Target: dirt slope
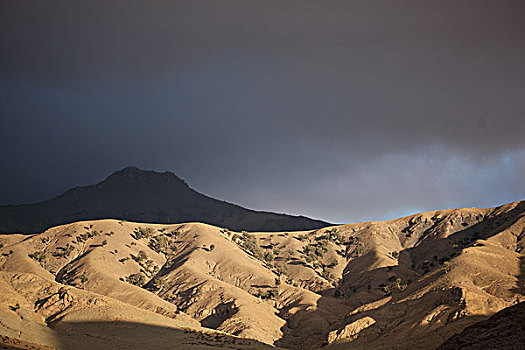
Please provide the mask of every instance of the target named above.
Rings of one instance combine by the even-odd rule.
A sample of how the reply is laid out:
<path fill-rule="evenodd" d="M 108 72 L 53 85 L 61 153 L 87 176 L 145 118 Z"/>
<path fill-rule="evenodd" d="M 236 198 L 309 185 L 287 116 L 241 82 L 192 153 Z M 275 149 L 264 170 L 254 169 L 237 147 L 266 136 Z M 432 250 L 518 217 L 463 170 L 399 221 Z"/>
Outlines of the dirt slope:
<path fill-rule="evenodd" d="M 478 322 L 473 325 L 468 327 L 461 332 L 446 340 L 437 350 L 450 350 L 464 348 L 475 350 L 482 349 L 521 349 L 525 348 L 525 301 L 516 305 L 503 309 L 486 320 Z"/>
<path fill-rule="evenodd" d="M 525 202 L 517 202 L 491 209 L 463 209 L 428 212 L 390 221 L 343 225 L 302 232 L 236 232 L 200 223 L 190 223 L 171 225 L 137 223 L 113 220 L 86 221 L 55 227 L 36 235 L 1 235 L 0 269 L 5 275 L 5 288 L 15 288 L 18 294 L 8 293 L 4 303 L 5 318 L 13 318 L 13 311 L 5 306 L 18 302 L 29 310 L 35 297 L 26 305 L 14 297 L 27 292 L 29 286 L 18 281 L 16 276 L 38 279 L 37 285 L 48 283 L 80 293 L 89 293 L 134 310 L 141 310 L 165 322 L 176 322 L 175 328 L 188 327 L 209 332 L 221 332 L 281 347 L 298 349 L 327 347 L 350 349 L 434 349 L 449 337 L 505 308 L 524 300 Z M 90 313 L 77 306 L 68 308 L 70 316 L 36 310 L 44 315 L 44 323 L 27 319 L 39 327 L 22 340 L 47 345 L 37 334 L 47 334 L 49 329 L 74 332 L 82 321 L 82 332 L 98 334 L 101 322 L 114 322 L 110 312 Z M 127 325 L 141 323 L 131 310 L 129 318 L 117 319 Z M 5 329 L 21 330 L 21 324 L 14 324 Z M 135 339 L 126 343 L 131 347 Z"/>

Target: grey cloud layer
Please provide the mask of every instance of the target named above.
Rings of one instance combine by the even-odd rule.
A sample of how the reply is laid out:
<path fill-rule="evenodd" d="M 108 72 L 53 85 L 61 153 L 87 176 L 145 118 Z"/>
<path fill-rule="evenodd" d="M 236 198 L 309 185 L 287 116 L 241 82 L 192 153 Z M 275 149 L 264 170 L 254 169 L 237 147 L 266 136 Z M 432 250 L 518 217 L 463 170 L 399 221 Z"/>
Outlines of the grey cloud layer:
<path fill-rule="evenodd" d="M 254 208 L 298 213 L 340 222 L 390 217 L 418 210 L 469 205 L 492 205 L 525 197 L 525 117 L 525 26 L 522 20 L 525 7 L 520 1 L 408 2 L 316 2 L 312 1 L 262 2 L 128 2 L 8 3 L 2 4 L 1 32 L 2 58 L 0 155 L 6 165 L 0 177 L 0 203 L 38 201 L 75 185 L 93 183 L 118 168 L 131 164 L 161 170 L 173 170 L 200 191 Z"/>

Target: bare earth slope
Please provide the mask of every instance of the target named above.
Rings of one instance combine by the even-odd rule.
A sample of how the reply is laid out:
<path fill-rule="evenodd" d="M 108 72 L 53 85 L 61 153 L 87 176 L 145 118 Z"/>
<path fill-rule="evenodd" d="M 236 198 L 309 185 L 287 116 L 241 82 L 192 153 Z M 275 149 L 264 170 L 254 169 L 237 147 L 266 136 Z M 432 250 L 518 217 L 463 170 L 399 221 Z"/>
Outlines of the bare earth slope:
<path fill-rule="evenodd" d="M 446 340 L 437 350 L 451 350 L 465 348 L 474 350 L 489 349 L 516 349 L 525 347 L 525 301 L 518 304 L 504 309 L 495 314 L 485 321 L 481 321 L 467 328 L 461 332 Z"/>
<path fill-rule="evenodd" d="M 128 167 L 113 174 L 103 181 L 95 185 L 74 188 L 55 198 L 37 204 L 0 206 L 0 233 L 39 233 L 51 227 L 77 221 L 109 218 L 152 223 L 176 223 L 197 221 L 235 230 L 262 231 L 302 230 L 321 228 L 330 225 L 325 222 L 304 217 L 249 210 L 233 204 L 208 197 L 193 190 L 181 179 L 169 172 L 161 173 L 150 171 L 144 171 L 134 167 Z"/>
<path fill-rule="evenodd" d="M 113 220 L 85 221 L 54 227 L 40 234 L 28 235 L 0 235 L 1 306 L 0 334 L 28 342 L 63 348 L 73 345 L 77 335 L 87 334 L 104 342 L 115 335 L 115 344 L 124 339 L 127 348 L 144 348 L 134 329 L 143 328 L 158 338 L 161 345 L 172 339 L 181 347 L 182 342 L 196 346 L 215 341 L 214 345 L 261 347 L 265 344 L 294 349 L 318 348 L 322 346 L 338 349 L 435 349 L 451 336 L 505 308 L 524 300 L 525 202 L 517 202 L 491 209 L 463 209 L 428 212 L 385 222 L 372 222 L 328 227 L 312 231 L 286 232 L 235 232 L 202 223 L 165 224 L 146 224 Z M 112 327 L 120 331 L 112 334 Z"/>

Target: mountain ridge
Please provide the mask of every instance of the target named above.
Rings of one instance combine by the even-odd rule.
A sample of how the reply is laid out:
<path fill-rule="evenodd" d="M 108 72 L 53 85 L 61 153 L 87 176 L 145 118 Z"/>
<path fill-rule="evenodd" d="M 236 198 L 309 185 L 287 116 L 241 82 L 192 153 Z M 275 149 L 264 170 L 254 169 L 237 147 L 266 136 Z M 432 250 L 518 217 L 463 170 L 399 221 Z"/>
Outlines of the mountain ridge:
<path fill-rule="evenodd" d="M 141 309 L 150 312 L 148 323 L 171 325 L 175 328 L 166 335 L 175 339 L 185 335 L 189 349 L 204 344 L 197 339 L 210 334 L 201 340 L 218 347 L 252 340 L 251 347 L 275 346 L 288 349 L 419 349 L 435 349 L 442 344 L 451 348 L 465 335 L 473 345 L 484 340 L 479 331 L 485 328 L 482 323 L 473 329 L 469 327 L 486 320 L 495 313 L 525 301 L 525 201 L 518 201 L 491 208 L 470 208 L 424 212 L 393 220 L 340 225 L 299 232 L 237 232 L 201 223 L 153 224 L 113 220 L 90 220 L 54 227 L 35 235 L 0 235 L 0 316 L 8 322 L 0 328 L 0 334 L 56 348 L 68 348 L 63 344 L 50 343 L 49 339 L 61 342 L 79 334 L 88 335 L 99 342 L 93 349 L 104 349 L 108 322 L 135 324 Z M 113 334 L 115 349 L 159 349 L 159 342 L 147 345 L 127 334 Z M 137 332 L 147 332 L 150 327 L 133 325 Z M 514 338 L 509 344 L 518 346 L 522 338 Z M 512 324 L 513 318 L 505 317 L 507 324 Z M 240 337 L 222 339 L 224 335 Z M 487 340 L 497 342 L 496 336 Z"/>
<path fill-rule="evenodd" d="M 305 217 L 248 209 L 226 201 L 215 199 L 200 193 L 190 187 L 185 181 L 169 171 L 163 172 L 147 171 L 131 166 L 115 172 L 99 183 L 92 185 L 75 187 L 53 198 L 39 203 L 29 204 L 0 206 L 0 233 L 37 233 L 54 226 L 84 220 L 115 219 L 154 223 L 202 222 L 239 231 L 291 231 L 315 229 L 331 225 L 330 223 Z"/>

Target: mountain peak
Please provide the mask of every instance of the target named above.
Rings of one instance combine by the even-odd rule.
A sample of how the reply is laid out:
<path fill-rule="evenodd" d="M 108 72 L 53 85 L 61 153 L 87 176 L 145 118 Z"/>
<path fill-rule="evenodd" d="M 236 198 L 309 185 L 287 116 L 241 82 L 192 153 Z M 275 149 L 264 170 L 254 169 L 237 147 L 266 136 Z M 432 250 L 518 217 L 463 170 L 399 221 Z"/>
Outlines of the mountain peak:
<path fill-rule="evenodd" d="M 240 231 L 297 231 L 321 228 L 330 225 L 325 222 L 302 217 L 250 210 L 224 201 L 217 200 L 199 193 L 188 186 L 185 181 L 169 171 L 161 172 L 141 169 L 135 166 L 128 166 L 108 176 L 105 180 L 94 185 L 76 187 L 59 196 L 44 202 L 23 206 L 0 207 L 0 232 L 18 232 L 31 233 L 40 232 L 50 227 L 82 220 L 89 220 L 109 218 L 142 222 L 159 223 L 201 222 Z"/>
<path fill-rule="evenodd" d="M 112 182 L 110 183 L 125 181 L 125 182 L 132 181 L 137 181 L 160 182 L 164 183 L 169 182 L 175 182 L 184 185 L 184 187 L 189 187 L 184 180 L 180 178 L 172 172 L 168 171 L 162 172 L 158 172 L 150 170 L 144 170 L 139 168 L 135 166 L 128 166 L 111 174 L 103 183 Z"/>
<path fill-rule="evenodd" d="M 162 172 L 158 172 L 151 170 L 144 170 L 139 168 L 135 166 L 129 166 L 124 168 L 113 173 L 110 177 L 115 175 L 128 177 L 133 176 L 155 175 L 165 175 L 177 177 L 174 173 L 168 171 Z"/>

